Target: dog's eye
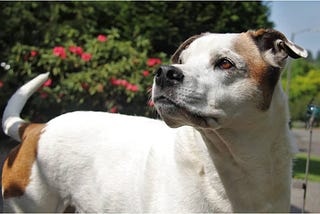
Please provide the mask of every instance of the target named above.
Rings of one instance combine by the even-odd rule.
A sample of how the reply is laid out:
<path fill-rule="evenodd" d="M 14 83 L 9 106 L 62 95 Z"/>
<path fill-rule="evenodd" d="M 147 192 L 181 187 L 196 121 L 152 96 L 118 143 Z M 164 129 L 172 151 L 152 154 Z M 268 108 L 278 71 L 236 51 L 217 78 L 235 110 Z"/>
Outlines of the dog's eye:
<path fill-rule="evenodd" d="M 219 60 L 216 65 L 217 66 L 221 69 L 223 70 L 227 70 L 232 68 L 233 66 L 234 68 L 234 64 L 229 60 L 225 58 L 224 58 L 220 60 Z"/>

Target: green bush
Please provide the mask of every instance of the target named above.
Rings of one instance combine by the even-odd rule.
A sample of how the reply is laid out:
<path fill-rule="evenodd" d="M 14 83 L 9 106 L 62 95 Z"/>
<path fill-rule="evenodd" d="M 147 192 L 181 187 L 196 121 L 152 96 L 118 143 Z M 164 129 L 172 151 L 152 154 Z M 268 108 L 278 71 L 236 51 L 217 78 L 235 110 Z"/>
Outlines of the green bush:
<path fill-rule="evenodd" d="M 76 110 L 92 110 L 118 112 L 137 115 L 154 116 L 155 113 L 149 100 L 149 94 L 153 79 L 152 73 L 158 64 L 162 63 L 166 59 L 166 55 L 161 53 L 156 56 L 149 56 L 150 42 L 142 37 L 137 37 L 135 41 L 121 41 L 118 29 L 111 29 L 104 35 L 83 35 L 80 42 L 72 37 L 66 37 L 53 47 L 47 48 L 17 44 L 12 49 L 7 62 L 3 63 L 1 68 L 5 74 L 0 87 L 1 92 L 6 91 L 8 93 L 1 93 L 1 105 L 3 105 L 16 88 L 23 83 L 41 73 L 50 71 L 50 78 L 31 99 L 26 111 L 26 115 L 37 121 L 44 121 L 64 112 Z M 7 65 L 11 65 L 9 69 Z"/>
<path fill-rule="evenodd" d="M 291 77 L 289 95 L 289 102 L 291 117 L 292 120 L 296 120 L 305 121 L 306 119 L 306 115 L 307 105 L 311 103 L 320 106 L 320 67 L 318 61 L 309 57 L 306 59 L 291 60 Z M 282 80 L 282 84 L 286 91 L 287 83 L 287 71 L 285 71 Z"/>
<path fill-rule="evenodd" d="M 306 113 L 307 105 L 312 101 L 313 104 L 320 105 L 320 70 L 310 70 L 308 73 L 303 76 L 298 76 L 294 77 L 291 81 L 290 90 L 290 106 L 292 118 L 294 120 L 305 120 L 306 118 Z"/>
<path fill-rule="evenodd" d="M 94 1 L 44 2 L 9 1 L 0 3 L 0 24 L 1 28 L 0 35 L 0 57 L 6 54 L 7 49 L 17 42 L 24 44 L 51 45 L 67 36 L 80 37 L 85 34 L 92 34 L 105 33 L 104 30 L 114 27 L 118 29 L 121 33 L 121 38 L 125 40 L 134 40 L 141 35 L 150 40 L 152 45 L 151 53 L 166 52 L 169 56 L 178 46 L 178 45 L 190 36 L 204 32 L 241 32 L 250 29 L 273 27 L 273 23 L 268 20 L 269 9 L 268 2 L 257 2 L 227 1 L 220 2 L 210 1 L 104 1 Z"/>

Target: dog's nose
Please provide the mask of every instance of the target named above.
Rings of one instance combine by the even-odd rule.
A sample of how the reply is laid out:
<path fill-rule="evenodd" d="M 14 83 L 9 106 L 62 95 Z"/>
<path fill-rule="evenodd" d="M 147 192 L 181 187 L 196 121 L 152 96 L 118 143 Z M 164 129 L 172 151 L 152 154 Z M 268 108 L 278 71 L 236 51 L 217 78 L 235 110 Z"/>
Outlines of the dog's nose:
<path fill-rule="evenodd" d="M 178 68 L 173 66 L 163 65 L 158 68 L 155 73 L 155 79 L 156 85 L 160 86 L 161 87 L 172 86 L 179 83 L 182 83 L 184 76 L 182 72 L 183 71 Z"/>

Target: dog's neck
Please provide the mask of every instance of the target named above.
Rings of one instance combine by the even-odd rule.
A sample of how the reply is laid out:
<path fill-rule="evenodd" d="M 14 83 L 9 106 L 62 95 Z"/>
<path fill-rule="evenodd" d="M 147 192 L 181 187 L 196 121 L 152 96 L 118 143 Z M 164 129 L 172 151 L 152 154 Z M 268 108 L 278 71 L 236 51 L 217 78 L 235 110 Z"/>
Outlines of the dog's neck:
<path fill-rule="evenodd" d="M 253 211 L 257 212 L 280 211 L 288 212 L 290 204 L 290 197 L 291 157 L 292 149 L 291 150 L 289 131 L 287 125 L 287 108 L 283 101 L 283 95 L 281 91 L 277 91 L 270 108 L 263 117 L 252 126 L 247 128 L 243 126 L 241 129 L 223 128 L 215 130 L 199 130 L 207 146 L 208 152 L 219 174 L 227 195 L 231 203 L 233 211 L 239 212 L 243 211 L 248 212 Z M 277 111 L 276 113 L 271 111 Z"/>

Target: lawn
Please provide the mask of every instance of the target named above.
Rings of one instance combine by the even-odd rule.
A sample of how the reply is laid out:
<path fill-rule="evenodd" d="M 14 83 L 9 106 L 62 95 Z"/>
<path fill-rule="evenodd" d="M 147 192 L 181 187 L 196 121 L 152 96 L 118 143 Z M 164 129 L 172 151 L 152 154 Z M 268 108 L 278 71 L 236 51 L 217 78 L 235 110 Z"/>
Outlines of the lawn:
<path fill-rule="evenodd" d="M 295 158 L 293 168 L 293 178 L 298 179 L 302 179 L 302 181 L 305 177 L 305 169 L 306 165 L 307 155 L 306 153 L 300 153 L 295 156 Z M 311 182 L 312 181 L 320 182 L 320 157 L 316 156 L 311 156 L 310 158 L 309 169 L 309 173 L 308 178 Z"/>

